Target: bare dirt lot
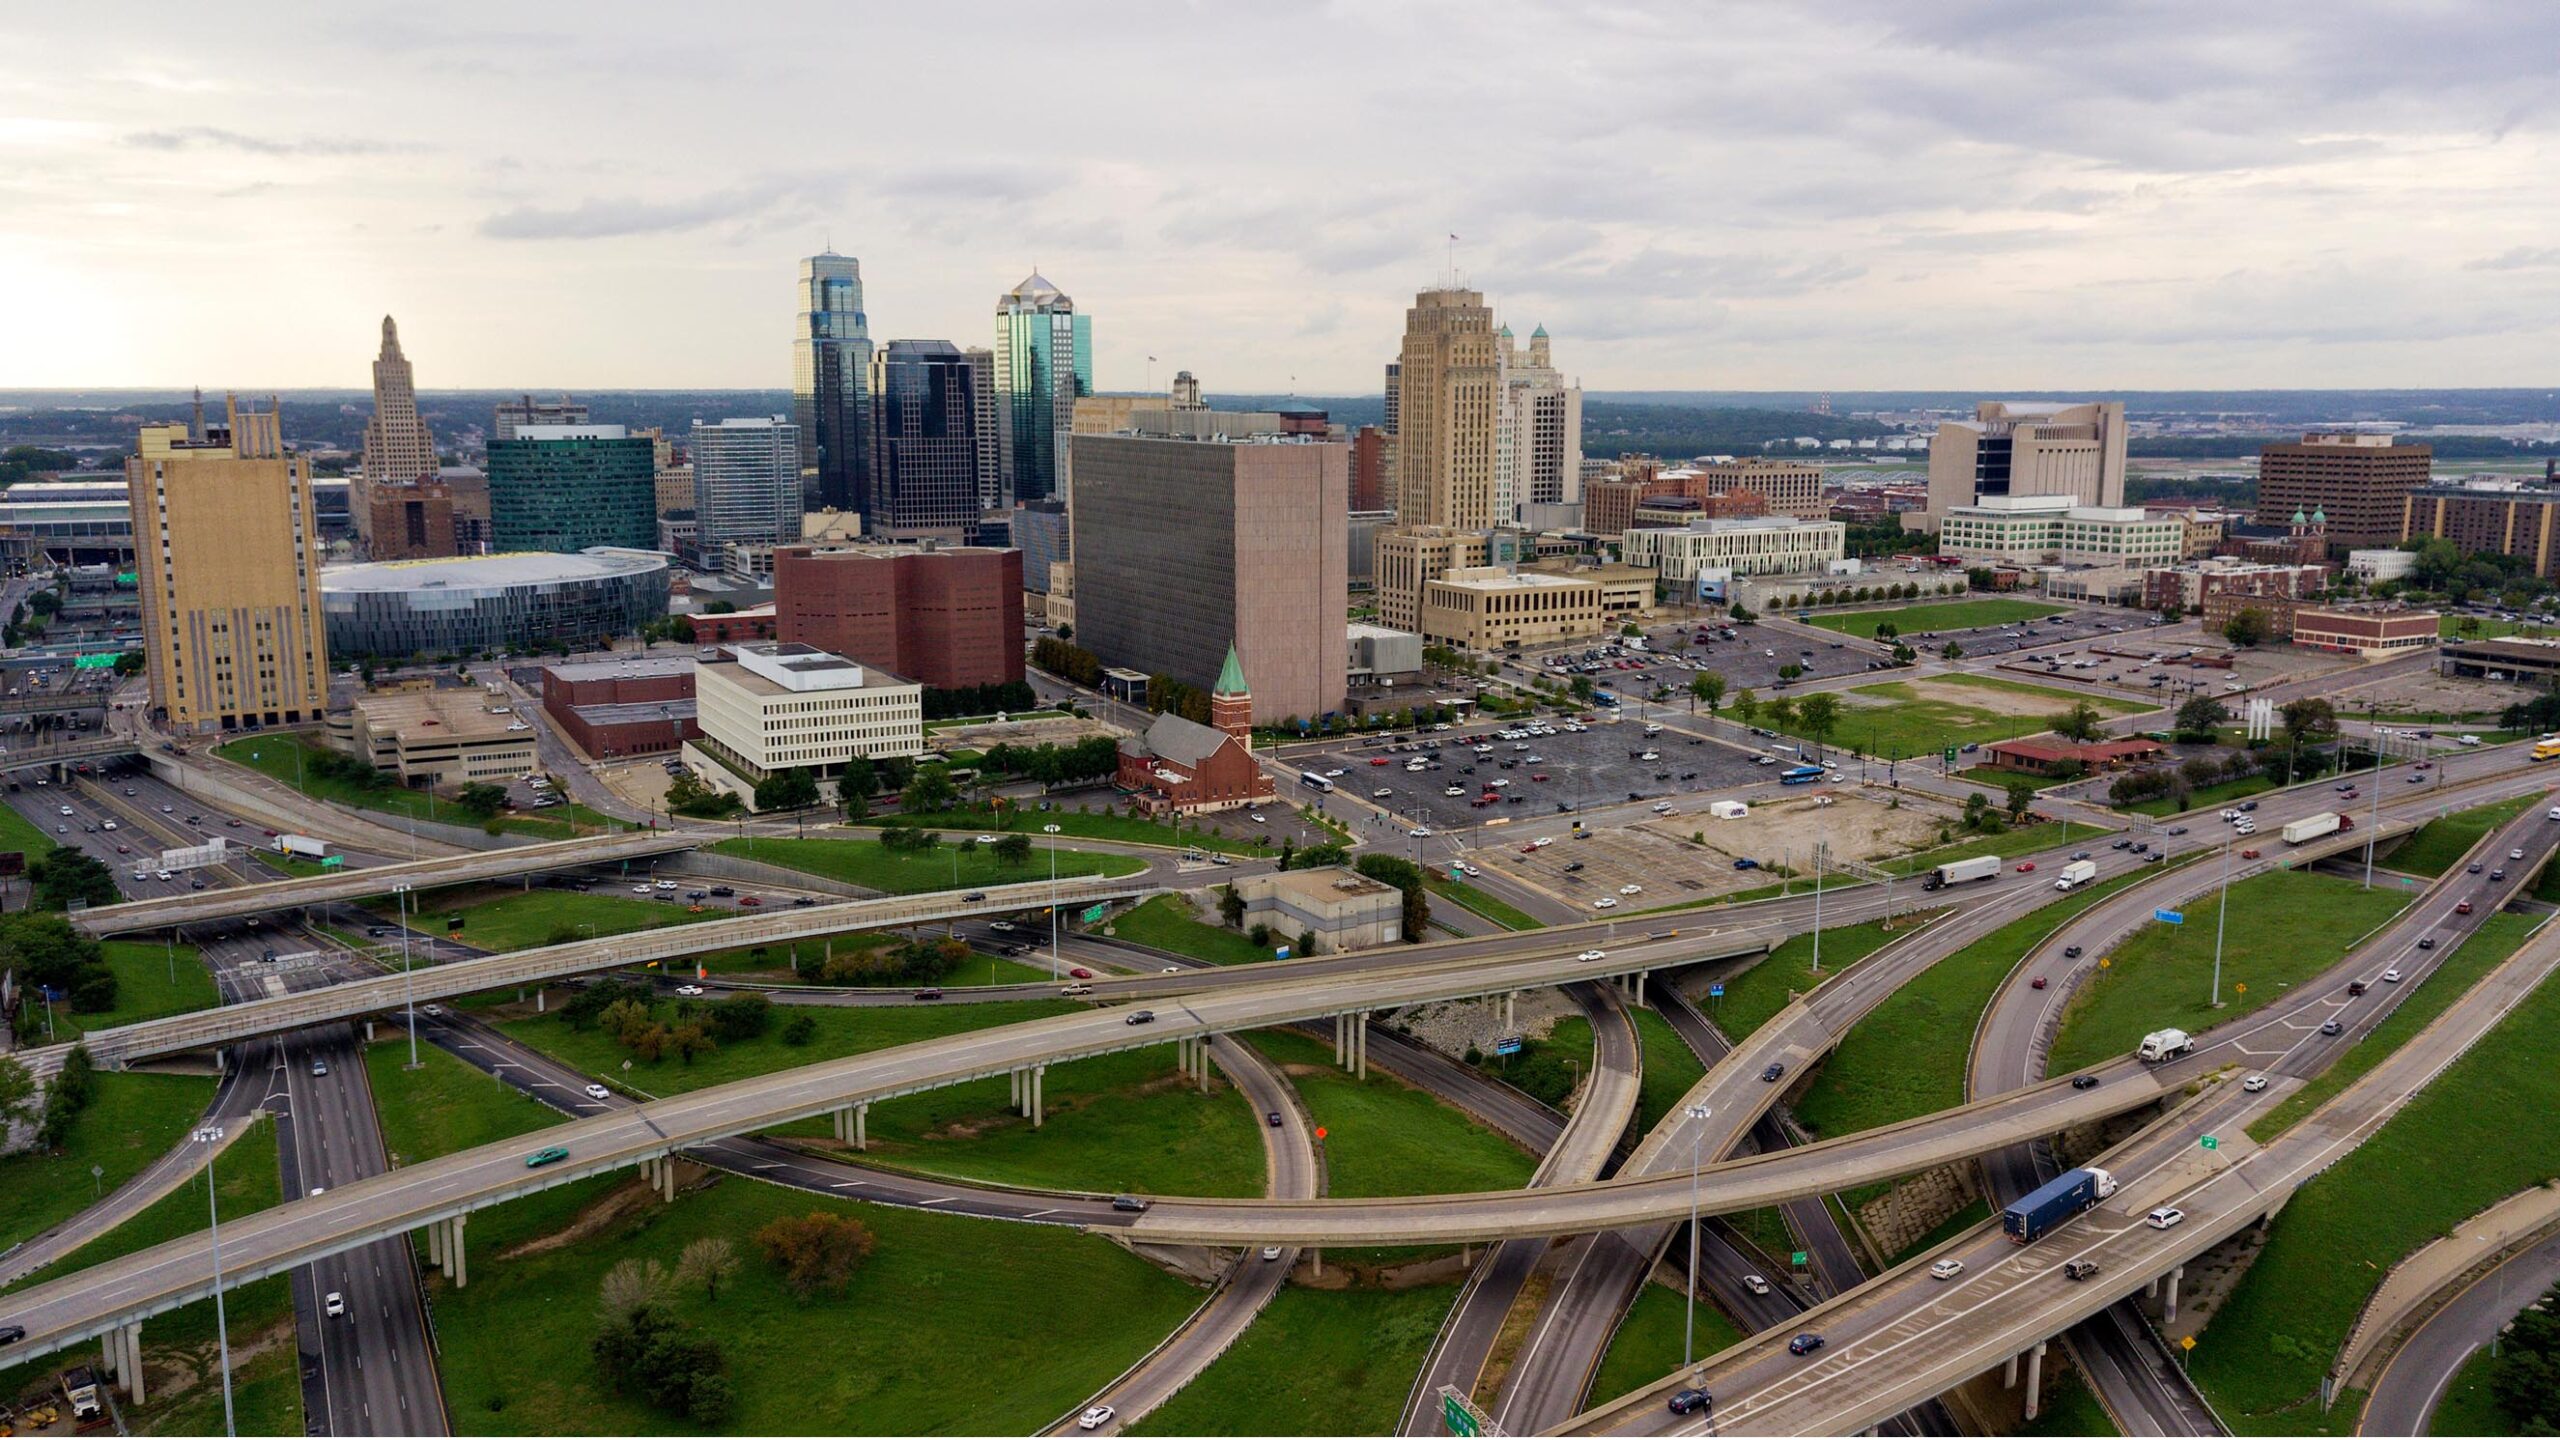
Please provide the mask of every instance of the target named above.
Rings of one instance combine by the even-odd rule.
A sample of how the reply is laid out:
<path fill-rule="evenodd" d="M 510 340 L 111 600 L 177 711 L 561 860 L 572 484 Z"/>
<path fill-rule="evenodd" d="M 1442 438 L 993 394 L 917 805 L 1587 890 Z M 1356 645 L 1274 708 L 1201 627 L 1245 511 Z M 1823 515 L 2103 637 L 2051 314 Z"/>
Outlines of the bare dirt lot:
<path fill-rule="evenodd" d="M 1879 860 L 1934 845 L 1944 816 L 1919 806 L 1890 809 L 1885 799 L 1852 789 L 1823 787 L 1823 793 L 1756 805 L 1740 820 L 1718 820 L 1706 814 L 1704 804 L 1624 829 L 1595 831 L 1577 840 L 1562 826 L 1510 835 L 1510 843 L 1473 852 L 1471 860 L 1580 908 L 1638 912 L 1767 885 L 1773 877 L 1763 869 L 1736 870 L 1734 861 L 1744 858 L 1810 875 L 1815 841 L 1827 841 L 1834 856 L 1854 860 Z M 1529 849 L 1539 832 L 1553 837 L 1551 846 Z M 1596 907 L 1601 898 L 1617 899 L 1615 907 Z"/>
<path fill-rule="evenodd" d="M 2421 672 L 2388 679 L 2370 686 L 2354 686 L 2353 677 L 2342 677 L 2342 688 L 2332 698 L 2342 712 L 2359 715 L 2371 704 L 2384 715 L 2454 715 L 2492 713 L 2533 698 L 2535 691 L 2529 686 L 2514 683 L 2444 677 L 2431 672 Z"/>

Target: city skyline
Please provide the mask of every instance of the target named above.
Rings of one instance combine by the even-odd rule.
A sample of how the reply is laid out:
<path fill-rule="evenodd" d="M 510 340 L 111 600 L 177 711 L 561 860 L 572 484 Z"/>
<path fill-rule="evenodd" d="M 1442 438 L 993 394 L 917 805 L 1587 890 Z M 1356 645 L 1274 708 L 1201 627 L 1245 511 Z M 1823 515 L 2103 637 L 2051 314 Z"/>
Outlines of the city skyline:
<path fill-rule="evenodd" d="M 1148 355 L 1251 392 L 1369 393 L 1406 298 L 1451 267 L 1506 314 L 1574 337 L 1572 376 L 1589 389 L 2473 385 L 2530 383 L 2543 362 L 2535 320 L 2560 299 L 2560 248 L 2549 245 L 2552 117 L 2536 64 L 2560 18 L 2477 5 L 2404 15 L 2382 6 L 2020 11 L 1987 4 L 1930 9 L 1506 11 L 1461 24 L 1419 5 L 1328 16 L 1322 69 L 1238 64 L 1268 37 L 1261 17 L 1210 9 L 1169 28 L 1136 7 L 1098 12 L 1054 42 L 1078 100 L 1070 124 L 1041 90 L 997 91 L 892 160 L 801 141 L 828 132 L 820 74 L 847 52 L 903 57 L 865 77 L 885 110 L 971 81 L 969 37 L 923 14 L 836 15 L 846 46 L 795 45 L 811 17 L 783 9 L 738 16 L 707 38 L 638 9 L 331 17 L 282 27 L 180 12 L 124 35 L 77 11 L 26 17 L 0 110 L 14 202 L 0 228 L 0 292 L 17 324 L 0 385 L 180 385 L 216 377 L 285 388 L 348 382 L 347 337 L 390 311 L 451 387 L 781 388 L 788 265 L 827 246 L 864 260 L 875 334 L 978 338 L 988 296 L 1037 267 L 1108 323 L 1095 341 L 1098 389 L 1145 389 Z M 1461 89 L 1529 78 L 1551 125 L 1504 124 L 1500 147 L 1468 145 Z M 119 224 L 145 212 L 185 227 Z"/>

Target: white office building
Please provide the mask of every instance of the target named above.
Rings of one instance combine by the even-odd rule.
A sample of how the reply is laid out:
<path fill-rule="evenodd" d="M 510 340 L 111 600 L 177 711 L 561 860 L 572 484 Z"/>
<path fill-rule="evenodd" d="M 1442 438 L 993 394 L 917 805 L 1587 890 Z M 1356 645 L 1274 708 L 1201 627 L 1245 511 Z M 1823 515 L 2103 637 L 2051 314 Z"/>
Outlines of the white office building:
<path fill-rule="evenodd" d="M 922 751 L 921 685 L 807 645 L 787 642 L 754 642 L 729 646 L 723 658 L 697 665 L 695 690 L 700 739 L 686 743 L 683 756 L 706 783 L 752 802 L 754 784 L 783 770 L 808 769 L 826 786 L 851 758 L 913 757 Z"/>
<path fill-rule="evenodd" d="M 795 543 L 800 539 L 803 500 L 799 466 L 799 428 L 783 416 L 696 421 L 691 430 L 694 501 L 698 544 L 712 553 L 733 542 L 753 544 Z"/>
<path fill-rule="evenodd" d="M 1622 538 L 1622 558 L 1630 564 L 1652 569 L 1660 580 L 1685 589 L 1703 569 L 1720 570 L 1742 577 L 1820 572 L 1845 556 L 1845 524 L 1828 520 L 1805 521 L 1786 516 L 1698 519 L 1678 527 L 1628 529 Z"/>
<path fill-rule="evenodd" d="M 2152 516 L 2139 507 L 2084 507 L 2065 495 L 1986 497 L 1976 503 L 1951 507 L 1939 517 L 1940 554 L 1972 562 L 2026 565 L 2126 565 L 2136 568 L 2175 565 L 2182 555 L 2186 525 L 2179 515 Z"/>

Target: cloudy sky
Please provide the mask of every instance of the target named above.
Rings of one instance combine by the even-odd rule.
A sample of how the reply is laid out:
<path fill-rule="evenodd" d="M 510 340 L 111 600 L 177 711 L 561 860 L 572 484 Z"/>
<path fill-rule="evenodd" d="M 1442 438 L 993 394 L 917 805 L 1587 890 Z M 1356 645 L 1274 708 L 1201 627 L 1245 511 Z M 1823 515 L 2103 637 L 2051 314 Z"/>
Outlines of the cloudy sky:
<path fill-rule="evenodd" d="M 1562 365 L 1594 389 L 2528 385 L 2551 379 L 2560 302 L 2560 7 L 2545 3 L 1831 1 L 1807 6 L 1702 3 L 960 4 L 127 5 L 15 6 L 0 53 L 0 385 L 364 385 L 381 313 L 396 314 L 423 387 L 785 387 L 795 260 L 827 243 L 862 260 L 873 335 L 987 343 L 994 299 L 1036 265 L 1094 315 L 1101 387 L 1132 390 L 1187 366 L 1215 390 L 1374 391 L 1412 293 L 1456 264 L 1518 330 L 1548 324 Z"/>

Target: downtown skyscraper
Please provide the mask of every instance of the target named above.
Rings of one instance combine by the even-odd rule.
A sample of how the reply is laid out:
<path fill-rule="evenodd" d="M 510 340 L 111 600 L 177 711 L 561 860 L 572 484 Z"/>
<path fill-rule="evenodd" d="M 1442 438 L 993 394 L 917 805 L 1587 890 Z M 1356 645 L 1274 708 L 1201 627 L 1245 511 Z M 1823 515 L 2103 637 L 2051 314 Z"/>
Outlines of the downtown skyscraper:
<path fill-rule="evenodd" d="M 1397 450 L 1399 523 L 1405 526 L 1432 525 L 1479 531 L 1494 522 L 1497 428 L 1501 375 L 1491 311 L 1480 292 L 1454 288 L 1421 291 L 1409 311 L 1398 367 Z"/>
<path fill-rule="evenodd" d="M 434 479 L 439 464 L 433 438 L 417 409 L 412 368 L 401 348 L 394 318 L 383 316 L 379 354 L 373 365 L 374 412 L 365 428 L 361 475 L 350 499 L 351 518 L 364 541 L 372 539 L 372 503 L 376 489 Z"/>
<path fill-rule="evenodd" d="M 935 537 L 957 544 L 980 518 L 986 452 L 980 437 L 996 423 L 978 370 L 987 352 L 965 350 L 942 340 L 892 340 L 876 354 L 872 374 L 874 462 L 862 507 L 866 535 L 901 538 Z"/>
<path fill-rule="evenodd" d="M 723 419 L 717 422 L 693 421 L 690 437 L 697 540 L 706 552 L 717 553 L 729 543 L 771 544 L 796 542 L 801 536 L 802 498 L 798 467 L 799 443 L 796 427 L 782 416 Z"/>
<path fill-rule="evenodd" d="M 996 381 L 1003 468 L 1009 493 L 1000 498 L 1007 502 L 1044 498 L 1057 493 L 1061 458 L 1077 398 L 1093 394 L 1090 317 L 1076 312 L 1072 299 L 1036 272 L 1000 299 L 997 312 Z"/>
<path fill-rule="evenodd" d="M 807 507 L 858 511 L 867 492 L 872 461 L 870 383 L 873 348 L 868 331 L 858 259 L 830 251 L 802 260 L 799 272 L 800 311 L 793 344 L 793 418 L 798 431 L 803 492 Z"/>

